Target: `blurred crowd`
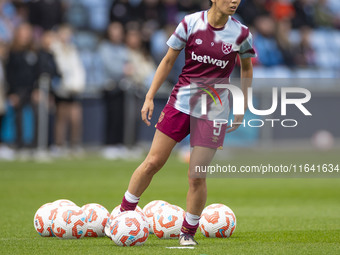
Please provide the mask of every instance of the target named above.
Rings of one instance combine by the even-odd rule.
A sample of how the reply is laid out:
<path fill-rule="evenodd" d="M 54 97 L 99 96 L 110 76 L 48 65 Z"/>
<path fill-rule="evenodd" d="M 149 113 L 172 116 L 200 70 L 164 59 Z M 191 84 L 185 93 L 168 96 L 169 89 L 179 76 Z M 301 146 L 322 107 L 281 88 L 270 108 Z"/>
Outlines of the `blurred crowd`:
<path fill-rule="evenodd" d="M 36 148 L 38 144 L 38 106 L 43 97 L 41 93 L 41 86 L 47 83 L 50 91 L 47 96 L 49 113 L 53 117 L 51 133 L 52 138 L 48 143 L 53 155 L 58 156 L 68 154 L 67 148 L 72 148 L 71 152 L 77 155 L 82 154 L 82 107 L 81 100 L 84 95 L 95 95 L 100 97 L 105 107 L 105 150 L 102 154 L 108 158 L 115 158 L 124 154 L 124 120 L 125 94 L 127 90 L 136 91 L 135 96 L 140 99 L 150 84 L 156 68 L 167 50 L 166 41 L 186 14 L 209 8 L 209 0 L 95 0 L 0 0 L 0 155 L 0 159 L 12 159 L 18 154 L 25 158 L 24 148 Z M 236 15 L 239 20 L 249 26 L 254 36 L 254 45 L 258 55 L 253 65 L 267 67 L 284 65 L 290 68 L 308 68 L 317 66 L 317 58 L 310 34 L 317 29 L 325 31 L 335 31 L 340 29 L 340 0 L 242 0 Z M 14 140 L 10 146 L 5 145 L 1 139 L 5 136 L 1 129 L 4 125 L 3 121 L 11 109 L 14 116 L 13 126 Z M 29 107 L 33 123 L 32 138 L 27 140 L 24 135 L 26 127 L 23 120 L 26 114 Z M 184 57 L 182 53 L 168 79 L 168 84 L 174 84 L 182 67 Z"/>
<path fill-rule="evenodd" d="M 238 12 L 244 23 L 253 29 L 255 47 L 258 54 L 258 64 L 265 66 L 285 65 L 289 67 L 308 67 L 317 65 L 317 61 L 312 43 L 311 33 L 316 29 L 340 29 L 340 6 L 339 1 L 335 0 L 248 0 L 243 2 Z M 293 29 L 297 34 L 297 40 L 292 39 Z"/>

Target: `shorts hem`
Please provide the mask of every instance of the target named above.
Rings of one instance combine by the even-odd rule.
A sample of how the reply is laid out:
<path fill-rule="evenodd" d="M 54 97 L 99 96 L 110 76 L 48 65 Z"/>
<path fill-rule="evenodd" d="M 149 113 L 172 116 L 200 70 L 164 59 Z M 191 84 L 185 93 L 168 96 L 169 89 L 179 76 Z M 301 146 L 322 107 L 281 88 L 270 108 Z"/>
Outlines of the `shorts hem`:
<path fill-rule="evenodd" d="M 156 125 L 156 129 L 163 133 L 165 135 L 172 139 L 178 143 L 182 141 L 184 139 L 177 139 L 170 134 L 163 130 L 162 130 L 157 126 Z"/>
<path fill-rule="evenodd" d="M 198 143 L 192 144 L 190 142 L 190 146 L 193 147 L 197 146 L 206 148 L 215 149 L 223 149 L 223 144 L 221 145 L 217 145 L 215 146 L 211 144 L 202 143 Z"/>

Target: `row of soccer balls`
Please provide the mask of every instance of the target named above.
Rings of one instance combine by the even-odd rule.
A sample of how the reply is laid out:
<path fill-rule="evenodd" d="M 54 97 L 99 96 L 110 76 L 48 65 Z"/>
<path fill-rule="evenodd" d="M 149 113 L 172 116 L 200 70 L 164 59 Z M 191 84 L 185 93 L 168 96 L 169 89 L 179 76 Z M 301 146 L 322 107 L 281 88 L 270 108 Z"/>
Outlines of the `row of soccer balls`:
<path fill-rule="evenodd" d="M 135 211 L 120 212 L 120 206 L 114 208 L 111 214 L 102 206 L 95 203 L 87 204 L 80 208 L 76 204 L 69 200 L 62 199 L 53 202 L 45 204 L 38 209 L 34 217 L 34 226 L 39 235 L 45 237 L 50 237 L 55 236 L 61 239 L 78 239 L 84 237 L 96 237 L 107 236 L 119 246 L 130 246 L 143 244 L 147 239 L 150 234 L 154 234 L 161 239 L 167 239 L 178 238 L 185 214 L 184 210 L 178 206 L 170 204 L 161 200 L 156 200 L 149 203 L 142 209 L 137 206 Z M 231 236 L 236 227 L 236 217 L 230 208 L 222 204 L 212 204 L 203 210 L 199 224 L 199 228 L 204 236 L 224 238 Z"/>

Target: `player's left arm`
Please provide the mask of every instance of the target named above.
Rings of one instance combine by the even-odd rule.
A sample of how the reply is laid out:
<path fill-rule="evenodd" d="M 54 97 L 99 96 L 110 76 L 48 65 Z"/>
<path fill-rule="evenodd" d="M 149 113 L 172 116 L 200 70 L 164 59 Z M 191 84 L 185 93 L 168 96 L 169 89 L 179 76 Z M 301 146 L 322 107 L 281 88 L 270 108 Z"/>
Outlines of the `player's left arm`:
<path fill-rule="evenodd" d="M 248 88 L 251 87 L 252 83 L 253 75 L 253 67 L 252 63 L 251 58 L 240 58 L 241 60 L 241 87 L 244 97 L 244 111 L 245 113 L 248 108 Z M 232 126 L 228 126 L 227 129 L 227 133 L 233 132 L 234 131 L 240 126 L 243 121 L 244 115 L 236 115 L 235 114 L 233 123 L 240 123 L 238 124 L 233 124 Z"/>

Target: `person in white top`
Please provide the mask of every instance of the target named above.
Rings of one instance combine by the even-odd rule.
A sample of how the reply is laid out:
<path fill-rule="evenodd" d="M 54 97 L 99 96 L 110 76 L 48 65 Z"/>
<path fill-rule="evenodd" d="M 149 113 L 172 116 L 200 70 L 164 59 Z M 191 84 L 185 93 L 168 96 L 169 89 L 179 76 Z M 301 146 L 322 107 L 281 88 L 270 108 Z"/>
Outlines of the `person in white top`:
<path fill-rule="evenodd" d="M 71 43 L 72 33 L 72 29 L 67 25 L 63 25 L 58 29 L 55 40 L 51 44 L 51 49 L 55 57 L 58 71 L 61 76 L 60 82 L 56 86 L 52 86 L 56 101 L 57 110 L 56 115 L 55 134 L 56 152 L 59 153 L 61 148 L 66 145 L 66 133 L 68 124 L 70 124 L 71 134 L 70 138 L 71 146 L 78 151 L 80 150 L 80 146 L 82 134 L 82 107 L 79 98 L 85 87 L 86 80 L 86 76 L 84 68 L 79 56 L 77 48 Z"/>

